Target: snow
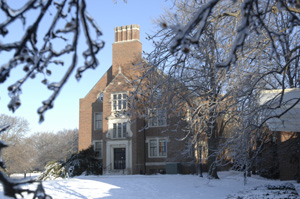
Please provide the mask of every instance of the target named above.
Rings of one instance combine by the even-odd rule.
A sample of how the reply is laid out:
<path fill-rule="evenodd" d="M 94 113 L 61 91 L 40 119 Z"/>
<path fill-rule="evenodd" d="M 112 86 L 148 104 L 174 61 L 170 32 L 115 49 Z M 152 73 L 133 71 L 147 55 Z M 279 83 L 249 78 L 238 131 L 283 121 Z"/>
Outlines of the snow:
<path fill-rule="evenodd" d="M 179 199 L 186 198 L 190 199 L 197 198 L 212 198 L 214 199 L 237 198 L 298 198 L 298 196 L 289 197 L 285 190 L 279 194 L 267 189 L 266 186 L 272 185 L 273 186 L 283 185 L 287 183 L 291 184 L 292 187 L 295 186 L 299 194 L 300 186 L 294 181 L 286 181 L 270 180 L 257 176 L 250 177 L 247 181 L 247 185 L 244 185 L 243 173 L 234 171 L 229 171 L 227 172 L 219 172 L 220 180 L 210 180 L 205 177 L 201 178 L 195 175 L 114 175 L 92 176 L 82 176 L 66 179 L 61 179 L 44 181 L 43 184 L 47 194 L 53 197 L 53 199 L 59 198 L 78 199 L 114 198 L 143 199 L 162 198 Z M 0 187 L 0 198 L 8 198 L 3 195 L 1 185 Z M 263 195 L 267 197 L 262 197 Z"/>
<path fill-rule="evenodd" d="M 35 178 L 39 176 L 40 174 L 41 176 L 41 172 L 37 172 L 35 173 L 26 173 L 26 177 L 29 178 Z M 13 174 L 9 177 L 13 178 L 20 179 L 24 178 L 24 173 L 16 173 L 18 174 Z"/>

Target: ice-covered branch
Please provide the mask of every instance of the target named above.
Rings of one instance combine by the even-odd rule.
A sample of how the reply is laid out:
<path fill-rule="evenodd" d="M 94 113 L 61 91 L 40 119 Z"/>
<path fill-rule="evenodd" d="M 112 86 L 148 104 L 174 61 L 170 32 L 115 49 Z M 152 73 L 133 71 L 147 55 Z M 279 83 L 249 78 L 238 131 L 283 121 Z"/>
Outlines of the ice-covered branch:
<path fill-rule="evenodd" d="M 261 31 L 265 31 L 269 40 L 271 41 L 272 49 L 272 54 L 275 54 L 277 59 L 280 59 L 279 53 L 277 46 L 278 39 L 285 33 L 280 30 L 276 31 L 273 26 L 270 25 L 270 20 L 281 21 L 287 25 L 286 28 L 292 31 L 295 26 L 299 26 L 299 5 L 294 1 L 288 1 L 282 0 L 277 2 L 268 0 L 269 1 L 264 1 L 256 0 L 252 1 L 248 0 L 242 1 L 227 1 L 225 2 L 216 0 L 212 0 L 200 5 L 198 10 L 195 11 L 189 18 L 188 22 L 185 24 L 178 23 L 174 25 L 168 25 L 168 22 L 164 23 L 164 27 L 168 29 L 172 29 L 172 43 L 170 46 L 170 52 L 173 53 L 180 51 L 180 50 L 185 53 L 189 53 L 193 45 L 199 45 L 199 39 L 204 35 L 203 31 L 212 23 L 215 24 L 224 21 L 230 21 L 226 18 L 234 18 L 233 20 L 239 25 L 237 29 L 233 29 L 231 33 L 233 39 L 231 42 L 230 49 L 215 65 L 219 68 L 229 67 L 231 63 L 235 63 L 238 58 L 238 54 L 243 53 L 246 39 L 247 41 L 255 32 L 261 35 Z M 279 13 L 283 13 L 290 16 L 290 18 L 280 18 Z"/>
<path fill-rule="evenodd" d="M 57 96 L 68 79 L 77 66 L 78 47 L 79 33 L 82 27 L 86 41 L 87 50 L 82 53 L 85 60 L 84 66 L 77 68 L 76 79 L 80 79 L 84 71 L 90 68 L 95 69 L 99 63 L 96 57 L 97 53 L 104 47 L 104 42 L 99 39 L 102 33 L 96 22 L 88 13 L 86 9 L 86 4 L 85 0 L 67 0 L 55 1 L 51 0 L 43 1 L 39 1 L 33 0 L 29 1 L 19 9 L 13 9 L 7 4 L 5 0 L 1 0 L 1 9 L 7 18 L 0 22 L 0 35 L 3 37 L 10 33 L 9 25 L 20 19 L 26 29 L 20 40 L 16 39 L 13 41 L 4 42 L 0 43 L 0 56 L 3 51 L 14 53 L 7 63 L 0 66 L 0 83 L 4 83 L 8 79 L 11 72 L 14 68 L 22 67 L 25 73 L 24 77 L 8 87 L 8 92 L 11 99 L 8 106 L 11 111 L 14 111 L 22 104 L 19 97 L 21 93 L 23 84 L 30 78 L 34 78 L 39 75 L 46 77 L 41 82 L 50 90 L 54 92 L 48 99 L 43 102 L 43 106 L 39 108 L 38 112 L 40 115 L 40 121 L 43 121 L 44 113 L 52 107 Z M 73 54 L 70 64 L 61 80 L 49 80 L 48 76 L 52 75 L 51 65 L 60 65 L 64 66 L 64 57 L 68 54 Z M 31 24 L 27 24 L 28 21 L 24 16 L 33 10 L 38 13 Z M 47 16 L 47 22 L 52 21 L 48 24 L 44 24 L 44 20 Z M 67 22 L 63 28 L 61 22 Z M 60 50 L 57 46 L 57 42 L 60 42 Z M 55 15 L 52 15 L 54 9 Z M 51 16 L 47 14 L 51 12 Z M 43 25 L 43 30 L 40 29 Z M 42 32 L 44 35 L 39 34 Z"/>
<path fill-rule="evenodd" d="M 102 35 L 102 31 L 101 31 L 99 26 L 98 26 L 93 18 L 87 13 L 85 1 L 83 1 L 80 10 L 80 14 L 84 32 L 87 40 L 88 48 L 87 50 L 83 52 L 83 56 L 85 60 L 84 65 L 83 67 L 78 68 L 76 76 L 77 80 L 79 80 L 80 79 L 82 75 L 81 74 L 86 70 L 90 68 L 94 68 L 98 65 L 98 61 L 95 55 L 104 47 L 104 42 L 97 42 L 92 40 L 89 31 L 87 21 L 89 21 L 96 32 L 96 36 L 99 37 Z"/>

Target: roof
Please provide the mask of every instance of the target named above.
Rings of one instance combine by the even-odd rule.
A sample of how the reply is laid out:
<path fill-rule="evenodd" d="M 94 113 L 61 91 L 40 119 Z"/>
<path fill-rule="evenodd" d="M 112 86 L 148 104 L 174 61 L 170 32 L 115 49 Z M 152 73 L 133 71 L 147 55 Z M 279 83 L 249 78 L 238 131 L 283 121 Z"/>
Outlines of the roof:
<path fill-rule="evenodd" d="M 265 115 L 265 119 L 270 118 L 266 122 L 269 128 L 273 131 L 281 131 L 296 132 L 300 132 L 300 88 L 294 88 L 292 89 L 287 89 L 281 90 L 283 89 L 273 90 L 265 90 L 260 93 L 259 104 L 266 107 Z"/>

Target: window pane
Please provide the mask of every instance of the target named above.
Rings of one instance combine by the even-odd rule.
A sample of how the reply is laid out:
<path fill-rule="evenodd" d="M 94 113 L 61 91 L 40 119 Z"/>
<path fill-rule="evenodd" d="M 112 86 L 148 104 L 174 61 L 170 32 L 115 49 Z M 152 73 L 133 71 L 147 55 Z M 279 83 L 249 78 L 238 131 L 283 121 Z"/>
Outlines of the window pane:
<path fill-rule="evenodd" d="M 150 117 L 148 121 L 148 126 L 151 126 L 149 127 L 153 126 L 152 123 L 152 119 Z"/>
<path fill-rule="evenodd" d="M 103 99 L 103 93 L 100 93 L 99 99 L 102 103 Z"/>
<path fill-rule="evenodd" d="M 95 129 L 100 129 L 100 121 L 95 121 Z"/>
<path fill-rule="evenodd" d="M 117 101 L 113 101 L 113 110 L 116 110 L 117 106 Z"/>
<path fill-rule="evenodd" d="M 160 109 L 159 108 L 158 112 L 157 112 L 159 117 L 164 117 L 165 115 L 165 111 Z"/>
<path fill-rule="evenodd" d="M 151 109 L 149 113 L 150 114 L 149 125 L 150 126 L 157 126 L 157 118 L 156 109 Z"/>
<path fill-rule="evenodd" d="M 113 125 L 113 138 L 116 138 L 117 136 L 117 126 L 115 122 Z"/>
<path fill-rule="evenodd" d="M 123 109 L 126 109 L 126 100 L 123 100 Z"/>
<path fill-rule="evenodd" d="M 102 158 L 102 144 L 101 147 L 99 151 L 99 158 L 103 159 Z"/>
<path fill-rule="evenodd" d="M 102 142 L 95 142 L 94 147 L 95 153 L 96 151 L 96 156 L 99 156 L 97 157 L 102 158 Z"/>
<path fill-rule="evenodd" d="M 159 156 L 166 156 L 166 140 L 164 139 L 160 139 L 159 142 Z"/>
<path fill-rule="evenodd" d="M 102 112 L 96 112 L 95 114 L 94 125 L 95 129 L 102 129 Z"/>
<path fill-rule="evenodd" d="M 95 142 L 95 151 L 97 151 L 101 150 L 101 142 Z"/>
<path fill-rule="evenodd" d="M 150 140 L 150 157 L 153 157 L 157 156 L 157 141 L 155 140 Z"/>
<path fill-rule="evenodd" d="M 122 103 L 121 102 L 123 101 L 119 100 L 118 101 L 118 110 L 121 110 L 122 109 L 121 105 L 122 107 Z"/>
<path fill-rule="evenodd" d="M 121 124 L 122 123 L 118 123 L 118 138 L 121 138 L 122 135 L 120 134 L 122 134 L 121 129 L 122 131 Z"/>
<path fill-rule="evenodd" d="M 166 114 L 165 110 L 159 109 L 150 109 L 149 114 L 149 121 L 148 125 L 151 126 L 166 126 L 167 122 L 166 118 Z"/>
<path fill-rule="evenodd" d="M 152 126 L 157 126 L 157 117 L 153 117 L 152 120 Z"/>
<path fill-rule="evenodd" d="M 165 118 L 166 115 L 165 110 L 160 110 L 162 109 L 158 110 L 158 124 L 159 126 L 163 126 L 166 125 L 166 116 Z"/>
<path fill-rule="evenodd" d="M 127 94 L 121 93 L 117 93 L 119 94 L 113 94 L 113 98 L 112 102 L 113 110 L 123 110 L 127 108 Z"/>
<path fill-rule="evenodd" d="M 126 130 L 127 123 L 123 123 L 123 137 L 127 137 L 127 128 Z"/>
<path fill-rule="evenodd" d="M 165 126 L 166 125 L 166 121 L 165 118 L 158 118 L 158 126 Z"/>

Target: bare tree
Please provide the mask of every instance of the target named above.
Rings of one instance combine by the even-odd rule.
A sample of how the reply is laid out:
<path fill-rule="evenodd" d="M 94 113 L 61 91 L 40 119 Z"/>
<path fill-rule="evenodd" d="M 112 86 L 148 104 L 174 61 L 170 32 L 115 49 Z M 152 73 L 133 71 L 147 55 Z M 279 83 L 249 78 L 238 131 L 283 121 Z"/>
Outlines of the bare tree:
<path fill-rule="evenodd" d="M 27 138 L 36 151 L 35 164 L 31 166 L 39 170 L 43 170 L 47 163 L 51 161 L 64 161 L 68 158 L 74 153 L 78 152 L 78 129 L 74 129 L 72 130 L 63 130 L 56 133 L 48 132 L 39 132 L 34 134 Z"/>
<path fill-rule="evenodd" d="M 228 151 L 234 152 L 240 156 L 235 163 L 246 172 L 254 161 L 262 145 L 269 135 L 266 131 L 261 130 L 266 120 L 262 120 L 264 110 L 268 109 L 268 106 L 262 107 L 258 105 L 259 95 L 262 90 L 269 89 L 282 88 L 282 94 L 286 88 L 299 87 L 298 81 L 299 71 L 299 39 L 298 35 L 299 17 L 298 1 L 246 1 L 213 1 L 199 1 L 179 0 L 174 3 L 173 12 L 168 11 L 158 21 L 162 27 L 154 35 L 148 37 L 154 42 L 155 50 L 147 55 L 148 67 L 141 80 L 135 99 L 138 99 L 147 106 L 147 100 L 174 113 L 181 109 L 183 113 L 188 110 L 190 115 L 188 135 L 193 134 L 191 144 L 197 144 L 204 137 L 200 134 L 205 133 L 208 137 L 209 156 L 215 161 L 209 159 L 210 165 L 233 157 Z M 160 78 L 153 78 L 153 73 L 158 73 L 163 74 Z M 217 179 L 217 174 L 213 172 L 209 174 Z M 236 153 L 237 149 L 241 147 L 243 142 L 243 149 Z M 220 138 L 223 142 L 220 147 Z M 295 103 L 299 103 L 300 97 Z M 255 154 L 252 153 L 255 147 Z"/>
<path fill-rule="evenodd" d="M 224 26 L 217 21 L 208 23 L 201 39 L 198 43 L 199 45 L 188 46 L 182 51 L 172 52 L 169 48 L 173 41 L 172 35 L 174 34 L 173 27 L 175 28 L 177 22 L 185 24 L 199 7 L 202 5 L 195 1 L 179 1 L 175 3 L 176 17 L 168 12 L 157 21 L 163 25 L 163 28 L 151 38 L 154 42 L 155 50 L 147 55 L 148 66 L 138 86 L 136 99 L 146 108 L 153 107 L 167 110 L 168 116 L 175 115 L 181 118 L 182 123 L 188 124 L 186 138 L 190 138 L 190 149 L 200 145 L 199 143 L 207 141 L 208 145 L 208 153 L 209 177 L 218 178 L 217 173 L 217 168 L 215 163 L 218 158 L 218 152 L 219 140 L 223 135 L 223 131 L 225 123 L 222 119 L 226 113 L 226 109 L 230 109 L 230 104 L 226 101 L 230 95 L 224 95 L 224 91 L 227 79 L 228 71 L 224 70 L 216 70 L 215 64 L 224 52 L 218 52 L 216 41 L 218 37 L 218 30 Z M 148 117 L 146 114 L 140 116 Z M 169 21 L 167 25 L 164 21 Z M 226 46 L 226 42 L 221 43 Z M 171 29 L 166 28 L 169 25 Z M 143 113 L 147 113 L 146 109 Z"/>
<path fill-rule="evenodd" d="M 217 33 L 216 42 L 216 51 L 219 52 L 221 57 L 217 57 L 215 64 L 216 68 L 226 68 L 230 70 L 234 70 L 238 67 L 250 66 L 254 67 L 258 77 L 252 86 L 254 88 L 259 81 L 266 81 L 267 77 L 270 85 L 266 85 L 266 89 L 282 88 L 283 95 L 285 88 L 292 88 L 299 87 L 299 22 L 300 16 L 299 2 L 282 0 L 278 1 L 272 0 L 263 1 L 259 0 L 227 1 L 211 0 L 209 1 L 194 1 L 194 9 L 189 16 L 184 24 L 179 18 L 174 23 L 167 20 L 163 21 L 162 25 L 168 32 L 167 44 L 170 54 L 177 54 L 181 52 L 187 53 L 193 51 L 194 46 L 200 46 L 202 41 L 206 35 L 206 30 L 209 25 L 218 21 L 222 28 L 216 29 Z M 183 5 L 180 9 L 185 12 L 190 6 L 190 1 L 174 1 L 179 2 Z M 165 36 L 160 39 L 166 40 Z M 299 99 L 295 104 L 300 101 Z"/>
<path fill-rule="evenodd" d="M 78 129 L 64 129 L 64 130 L 57 132 L 56 135 L 58 140 L 57 145 L 58 150 L 62 151 L 61 157 L 58 159 L 65 161 L 73 154 L 77 152 L 78 152 L 78 139 L 79 133 Z"/>
<path fill-rule="evenodd" d="M 38 184 L 36 189 L 34 190 L 27 188 L 22 187 L 22 185 L 26 185 L 35 183 L 36 181 L 31 179 L 27 180 L 21 180 L 11 179 L 5 175 L 1 170 L 0 172 L 0 180 L 3 187 L 4 196 L 5 195 L 9 197 L 16 198 L 17 198 L 18 195 L 22 197 L 23 199 L 23 193 L 32 194 L 33 194 L 33 198 L 37 198 L 37 197 L 45 199 L 51 199 L 52 197 L 46 194 L 41 182 Z M 0 140 L 0 166 L 3 170 L 4 169 L 6 168 L 4 160 L 2 159 L 2 155 L 1 153 L 3 148 L 7 147 L 8 145 L 4 142 Z M 6 131 L 9 127 L 9 125 L 1 125 L 0 128 L 0 134 Z"/>
<path fill-rule="evenodd" d="M 3 114 L 1 114 L 0 117 L 0 126 L 2 126 L 6 124 L 10 124 L 9 128 L 3 133 L 0 136 L 1 140 L 6 142 L 10 147 L 7 148 L 3 150 L 2 155 L 3 159 L 6 160 L 6 172 L 10 174 L 16 172 L 25 172 L 23 171 L 30 168 L 30 152 L 26 149 L 22 143 L 22 139 L 24 138 L 24 134 L 28 132 L 29 130 L 29 125 L 28 121 L 23 118 L 18 117 L 14 117 Z"/>

